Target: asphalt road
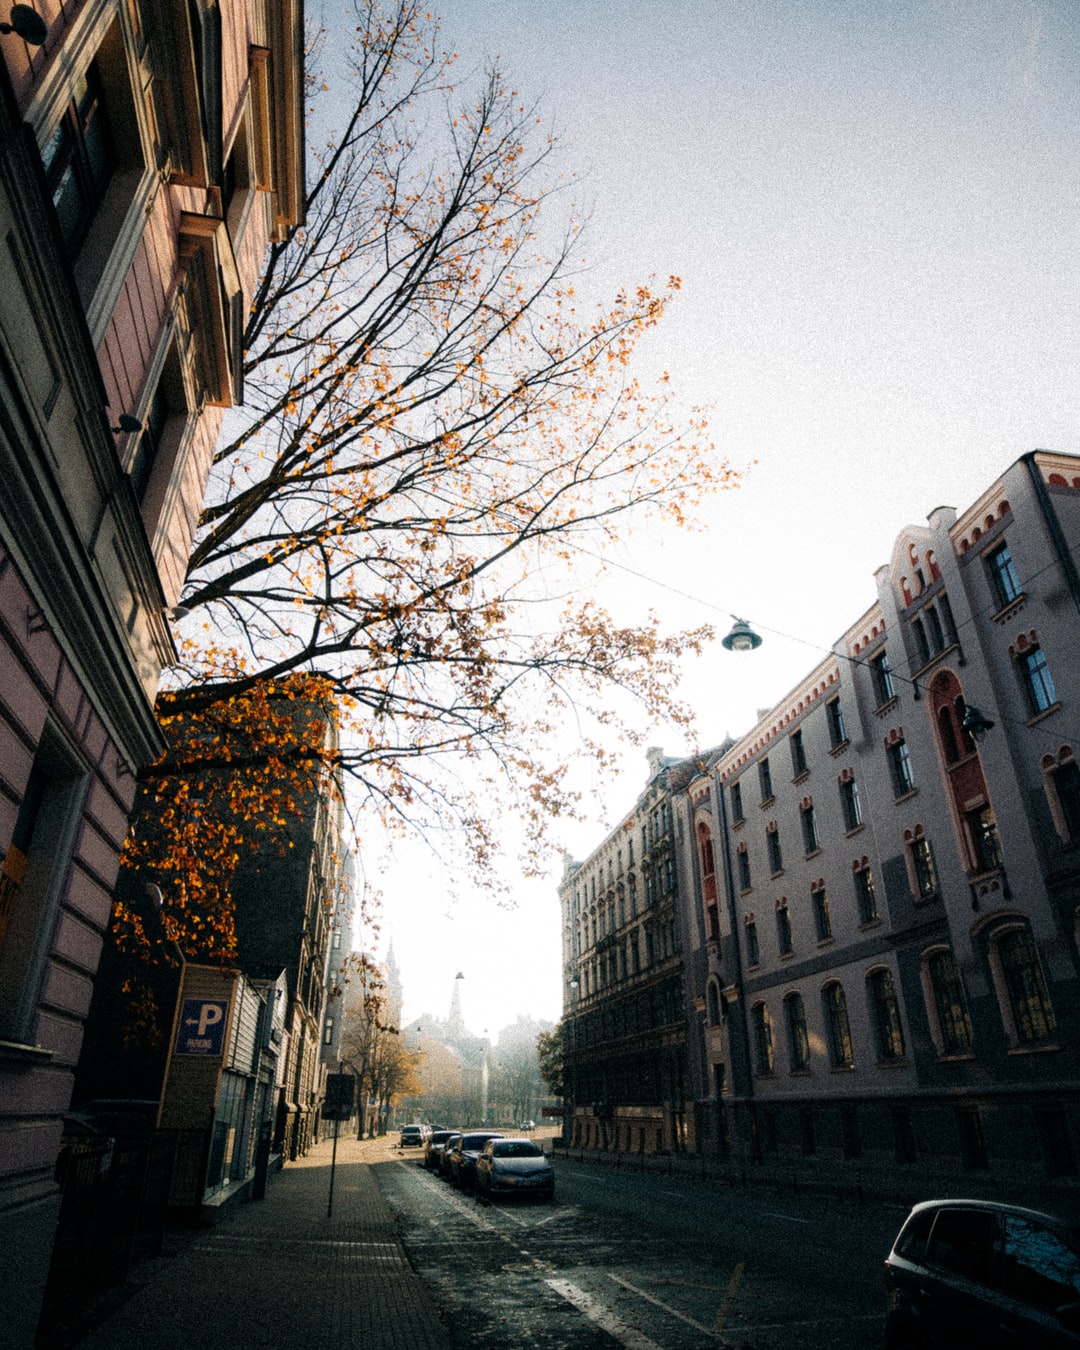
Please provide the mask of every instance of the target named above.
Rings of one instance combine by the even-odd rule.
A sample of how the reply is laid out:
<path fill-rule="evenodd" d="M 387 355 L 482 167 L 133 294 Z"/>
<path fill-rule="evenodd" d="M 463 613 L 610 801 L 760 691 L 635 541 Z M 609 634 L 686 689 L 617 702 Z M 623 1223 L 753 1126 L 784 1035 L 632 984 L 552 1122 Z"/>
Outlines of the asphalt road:
<path fill-rule="evenodd" d="M 883 1260 L 904 1216 L 898 1210 L 795 1197 L 557 1160 L 557 1193 L 554 1205 L 530 1200 L 487 1202 L 457 1191 L 420 1167 L 412 1151 L 373 1165 L 378 1184 L 402 1219 L 405 1248 L 451 1328 L 454 1346 L 570 1348 L 624 1347 L 628 1350 L 689 1350 L 719 1346 L 737 1350 L 870 1350 L 883 1345 Z"/>

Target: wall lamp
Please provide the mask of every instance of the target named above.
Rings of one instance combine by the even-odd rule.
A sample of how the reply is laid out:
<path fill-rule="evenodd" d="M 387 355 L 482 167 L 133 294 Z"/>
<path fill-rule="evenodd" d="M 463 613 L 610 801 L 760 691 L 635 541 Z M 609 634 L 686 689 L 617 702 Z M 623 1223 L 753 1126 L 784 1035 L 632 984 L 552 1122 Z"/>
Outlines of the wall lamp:
<path fill-rule="evenodd" d="M 40 46 L 44 44 L 48 35 L 47 25 L 41 16 L 30 6 L 23 4 L 14 4 L 10 12 L 10 22 L 0 22 L 0 33 L 5 34 L 14 33 L 31 46 Z"/>
<path fill-rule="evenodd" d="M 961 730 L 971 736 L 976 743 L 980 742 L 987 733 L 995 727 L 996 723 L 992 720 L 986 717 L 976 705 L 967 705 L 961 724 Z"/>
<path fill-rule="evenodd" d="M 722 641 L 721 646 L 730 651 L 746 652 L 754 650 L 762 644 L 763 639 L 751 627 L 745 620 L 733 616 L 734 621 L 732 629 Z"/>

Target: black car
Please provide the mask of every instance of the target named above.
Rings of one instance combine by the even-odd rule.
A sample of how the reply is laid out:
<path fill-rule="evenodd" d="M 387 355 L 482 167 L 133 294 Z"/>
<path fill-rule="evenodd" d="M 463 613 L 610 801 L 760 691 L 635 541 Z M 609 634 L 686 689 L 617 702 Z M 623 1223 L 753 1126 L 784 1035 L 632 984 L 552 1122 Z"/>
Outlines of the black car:
<path fill-rule="evenodd" d="M 886 1344 L 890 1350 L 1036 1350 L 1080 1347 L 1080 1225 L 1040 1212 L 994 1202 L 958 1199 L 923 1202 L 911 1211 L 885 1263 L 887 1294 Z"/>
<path fill-rule="evenodd" d="M 462 1131 L 454 1131 L 446 1141 L 437 1157 L 437 1169 L 441 1178 L 451 1180 L 450 1163 L 450 1156 L 456 1144 L 461 1137 Z"/>
<path fill-rule="evenodd" d="M 439 1171 L 441 1156 L 446 1145 L 459 1132 L 447 1129 L 435 1129 L 428 1138 L 424 1147 L 424 1165 L 428 1170 Z"/>
<path fill-rule="evenodd" d="M 446 1159 L 450 1183 L 463 1188 L 472 1188 L 475 1184 L 475 1171 L 477 1158 L 489 1140 L 503 1137 L 501 1133 L 496 1131 L 478 1131 L 464 1133 L 456 1137 L 454 1142 L 447 1146 Z"/>

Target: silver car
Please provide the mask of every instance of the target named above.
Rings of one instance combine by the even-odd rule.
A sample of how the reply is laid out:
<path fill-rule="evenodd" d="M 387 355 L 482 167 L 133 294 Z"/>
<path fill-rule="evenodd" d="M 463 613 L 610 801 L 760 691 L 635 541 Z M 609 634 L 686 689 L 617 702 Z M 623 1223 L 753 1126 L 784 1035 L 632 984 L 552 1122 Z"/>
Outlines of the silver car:
<path fill-rule="evenodd" d="M 491 1139 L 486 1145 L 476 1161 L 476 1185 L 481 1192 L 491 1198 L 501 1194 L 533 1194 L 550 1201 L 554 1198 L 554 1170 L 550 1161 L 538 1144 L 526 1138 Z"/>

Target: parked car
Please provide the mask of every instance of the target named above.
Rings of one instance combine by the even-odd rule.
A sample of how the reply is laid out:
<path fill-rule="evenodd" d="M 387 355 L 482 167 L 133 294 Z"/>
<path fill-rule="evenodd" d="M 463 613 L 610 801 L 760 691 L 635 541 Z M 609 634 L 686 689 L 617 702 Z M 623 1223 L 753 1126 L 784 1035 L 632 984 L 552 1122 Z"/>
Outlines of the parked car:
<path fill-rule="evenodd" d="M 445 1180 L 451 1180 L 450 1163 L 450 1157 L 453 1150 L 462 1135 L 462 1131 L 455 1131 L 448 1138 L 438 1156 L 438 1167 L 439 1175 Z"/>
<path fill-rule="evenodd" d="M 1050 1350 L 1080 1346 L 1080 1224 L 1024 1208 L 988 1201 L 951 1199 L 920 1203 L 911 1211 L 885 1263 L 887 1295 L 886 1343 L 890 1350 L 952 1350 L 969 1346 L 984 1350 Z"/>
<path fill-rule="evenodd" d="M 535 1194 L 549 1201 L 553 1199 L 555 1180 L 553 1167 L 541 1147 L 531 1140 L 520 1138 L 490 1139 L 479 1155 L 475 1167 L 475 1177 L 478 1190 L 492 1198 L 500 1194 Z"/>
<path fill-rule="evenodd" d="M 489 1140 L 503 1137 L 501 1133 L 496 1131 L 480 1131 L 465 1133 L 458 1135 L 452 1145 L 448 1145 L 447 1156 L 450 1183 L 465 1189 L 471 1188 L 475 1183 L 475 1170 L 477 1158 Z"/>
<path fill-rule="evenodd" d="M 424 1143 L 425 1137 L 424 1128 L 419 1122 L 405 1126 L 401 1129 L 399 1143 L 399 1147 L 419 1147 Z"/>
<path fill-rule="evenodd" d="M 535 1122 L 531 1119 L 526 1119 L 521 1122 L 519 1126 L 520 1130 L 532 1131 L 535 1127 Z"/>
<path fill-rule="evenodd" d="M 440 1159 L 447 1142 L 454 1137 L 457 1132 L 449 1129 L 435 1129 L 429 1136 L 424 1146 L 424 1166 L 429 1170 L 439 1171 L 440 1166 Z"/>

